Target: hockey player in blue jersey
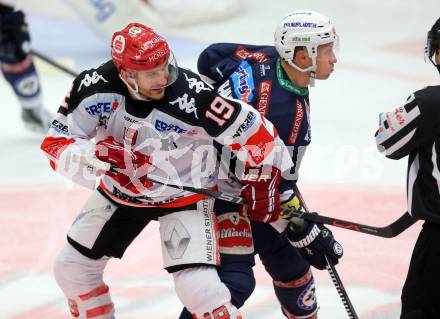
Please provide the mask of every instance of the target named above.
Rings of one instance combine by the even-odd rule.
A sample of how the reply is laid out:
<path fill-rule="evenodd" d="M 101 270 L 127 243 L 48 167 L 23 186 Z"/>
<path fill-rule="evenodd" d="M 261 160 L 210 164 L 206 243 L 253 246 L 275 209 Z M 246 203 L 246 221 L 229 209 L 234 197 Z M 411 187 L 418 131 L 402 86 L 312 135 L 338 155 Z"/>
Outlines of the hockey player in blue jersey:
<path fill-rule="evenodd" d="M 41 83 L 30 52 L 30 38 L 24 12 L 20 10 L 15 10 L 13 7 L 15 1 L 8 1 L 2 0 L 0 3 L 0 71 L 13 90 L 21 107 L 21 117 L 27 129 L 34 131 L 45 133 L 49 127 L 51 116 L 47 110 L 43 107 L 42 102 Z"/>
<path fill-rule="evenodd" d="M 242 44 L 220 43 L 211 45 L 201 53 L 198 62 L 199 73 L 224 95 L 238 99 L 250 104 L 274 124 L 286 145 L 291 147 L 294 166 L 292 172 L 294 180 L 283 180 L 280 185 L 281 199 L 286 207 L 301 209 L 300 202 L 294 191 L 299 167 L 306 148 L 311 141 L 310 126 L 309 86 L 313 86 L 315 79 L 323 80 L 329 78 L 337 61 L 335 53 L 338 46 L 338 38 L 334 26 L 327 17 L 313 11 L 299 10 L 291 13 L 280 22 L 275 33 L 275 46 L 259 46 Z M 332 233 L 325 226 L 300 220 L 293 222 L 281 220 L 271 224 L 252 222 L 251 226 L 240 208 L 231 204 L 218 201 L 215 207 L 219 219 L 221 263 L 218 273 L 231 292 L 233 302 L 237 308 L 242 306 L 255 287 L 252 270 L 254 263 L 254 251 L 258 254 L 266 270 L 272 276 L 275 293 L 281 305 L 283 314 L 288 318 L 317 318 L 317 306 L 314 281 L 310 265 L 322 270 L 326 267 L 325 254 L 336 264 L 342 255 L 342 247 L 333 237 Z M 185 309 L 181 315 L 181 319 L 192 317 Z M 247 126 L 243 125 L 235 134 L 241 134 L 246 131 Z"/>

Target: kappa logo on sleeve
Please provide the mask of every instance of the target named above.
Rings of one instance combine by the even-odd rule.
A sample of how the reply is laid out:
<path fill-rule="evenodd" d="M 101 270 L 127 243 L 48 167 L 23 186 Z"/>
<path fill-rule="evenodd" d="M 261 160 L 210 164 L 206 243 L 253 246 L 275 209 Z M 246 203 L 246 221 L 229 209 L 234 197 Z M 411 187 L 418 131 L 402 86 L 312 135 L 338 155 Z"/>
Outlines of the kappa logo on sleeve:
<path fill-rule="evenodd" d="M 195 99 L 193 98 L 189 98 L 189 96 L 186 92 L 183 96 L 179 97 L 176 100 L 168 102 L 172 105 L 178 104 L 177 105 L 180 110 L 184 111 L 185 113 L 190 114 L 194 113 L 195 119 L 199 119 L 195 105 Z"/>
<path fill-rule="evenodd" d="M 107 83 L 109 82 L 101 75 L 94 71 L 91 75 L 87 73 L 82 80 L 77 92 L 79 92 L 83 86 L 88 87 L 93 84 L 95 84 L 102 80 L 103 81 Z"/>
<path fill-rule="evenodd" d="M 190 89 L 194 89 L 198 95 L 201 91 L 211 91 L 211 88 L 204 82 L 200 80 L 200 81 L 195 78 L 189 78 L 187 74 L 185 72 L 184 75 L 189 85 L 189 86 Z"/>

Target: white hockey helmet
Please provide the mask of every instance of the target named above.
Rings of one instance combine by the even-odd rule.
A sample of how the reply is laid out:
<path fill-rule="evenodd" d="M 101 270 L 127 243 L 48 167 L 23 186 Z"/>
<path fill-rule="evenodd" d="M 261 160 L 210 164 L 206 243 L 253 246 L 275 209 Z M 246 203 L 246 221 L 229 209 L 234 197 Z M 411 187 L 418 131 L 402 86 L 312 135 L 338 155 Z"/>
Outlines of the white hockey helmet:
<path fill-rule="evenodd" d="M 333 23 L 325 16 L 317 12 L 309 10 L 297 10 L 284 17 L 276 29 L 274 37 L 275 46 L 282 59 L 288 62 L 294 68 L 302 72 L 312 72 L 312 77 L 316 71 L 316 59 L 318 46 L 333 42 L 336 50 L 338 50 L 339 42 Z M 299 67 L 293 63 L 293 60 L 296 47 L 306 47 L 308 53 L 312 60 L 312 66 L 305 69 Z"/>

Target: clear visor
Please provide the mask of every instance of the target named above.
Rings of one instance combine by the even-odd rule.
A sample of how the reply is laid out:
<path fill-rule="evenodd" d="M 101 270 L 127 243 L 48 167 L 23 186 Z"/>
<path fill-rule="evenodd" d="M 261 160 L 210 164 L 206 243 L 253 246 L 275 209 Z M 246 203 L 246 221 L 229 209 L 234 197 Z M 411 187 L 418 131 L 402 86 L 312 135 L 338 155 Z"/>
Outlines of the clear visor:
<path fill-rule="evenodd" d="M 163 89 L 172 84 L 177 80 L 178 76 L 178 67 L 177 62 L 172 52 L 167 62 L 153 69 L 147 71 L 127 70 L 129 78 L 125 80 L 120 76 L 123 82 L 127 85 L 129 89 L 136 98 L 142 100 L 150 100 L 150 97 L 144 95 L 140 93 L 140 88 L 150 90 L 159 90 Z"/>
<path fill-rule="evenodd" d="M 178 69 L 177 62 L 175 58 L 173 53 L 171 52 L 167 62 L 151 70 L 147 71 L 143 71 L 127 70 L 131 78 L 143 82 L 152 83 L 152 88 L 156 89 L 160 89 L 166 87 L 170 85 L 176 81 L 178 76 Z"/>

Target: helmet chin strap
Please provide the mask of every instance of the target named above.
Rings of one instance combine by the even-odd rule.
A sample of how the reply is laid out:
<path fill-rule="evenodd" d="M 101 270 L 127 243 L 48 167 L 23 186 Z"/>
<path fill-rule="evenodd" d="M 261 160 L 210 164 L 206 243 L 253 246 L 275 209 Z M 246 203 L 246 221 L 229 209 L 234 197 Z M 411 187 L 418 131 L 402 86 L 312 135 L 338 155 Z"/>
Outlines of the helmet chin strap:
<path fill-rule="evenodd" d="M 120 79 L 122 80 L 127 87 L 130 92 L 137 100 L 149 101 L 153 100 L 144 96 L 139 92 L 139 88 L 136 81 L 133 79 L 134 88 L 119 74 Z"/>
<path fill-rule="evenodd" d="M 314 87 L 315 83 L 316 73 L 316 58 L 314 57 L 312 57 L 312 65 L 306 68 L 301 68 L 295 64 L 294 64 L 292 60 L 287 60 L 287 63 L 295 69 L 303 73 L 310 72 L 310 80 L 309 85 L 310 87 Z"/>

